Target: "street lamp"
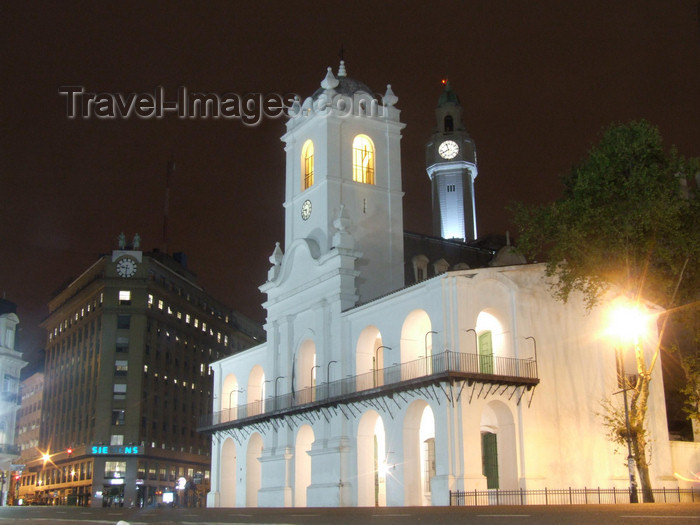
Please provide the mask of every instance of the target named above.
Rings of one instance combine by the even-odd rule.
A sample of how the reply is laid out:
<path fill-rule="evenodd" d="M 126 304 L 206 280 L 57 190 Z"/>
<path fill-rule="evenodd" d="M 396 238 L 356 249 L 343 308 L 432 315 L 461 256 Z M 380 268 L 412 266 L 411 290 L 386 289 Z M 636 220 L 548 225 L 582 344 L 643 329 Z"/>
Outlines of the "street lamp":
<path fill-rule="evenodd" d="M 431 331 L 426 332 L 425 337 L 425 347 L 424 345 L 425 351 L 425 358 L 426 360 L 428 356 L 427 347 L 427 339 L 429 334 L 436 334 L 439 332 L 435 331 L 431 330 Z"/>
<path fill-rule="evenodd" d="M 630 485 L 630 503 L 639 503 L 635 473 L 635 461 L 632 454 L 631 431 L 627 398 L 628 380 L 626 375 L 622 350 L 623 343 L 631 343 L 636 353 L 638 338 L 642 333 L 644 325 L 644 313 L 635 305 L 630 305 L 619 301 L 610 312 L 611 321 L 608 329 L 609 333 L 617 338 L 617 343 L 615 348 L 617 361 L 619 366 L 619 375 L 622 379 L 622 387 L 626 432 L 626 440 L 628 452 L 628 469 Z"/>
<path fill-rule="evenodd" d="M 374 386 L 378 386 L 378 373 L 379 369 L 378 354 L 380 349 L 386 349 L 391 350 L 390 346 L 380 345 L 375 349 L 373 358 L 374 360 L 373 365 L 374 379 Z"/>
<path fill-rule="evenodd" d="M 315 375 L 315 369 L 320 368 L 320 365 L 315 365 L 311 367 L 310 377 L 311 399 L 311 401 L 315 401 L 316 396 L 315 395 L 315 387 L 314 389 L 315 383 L 314 379 Z"/>

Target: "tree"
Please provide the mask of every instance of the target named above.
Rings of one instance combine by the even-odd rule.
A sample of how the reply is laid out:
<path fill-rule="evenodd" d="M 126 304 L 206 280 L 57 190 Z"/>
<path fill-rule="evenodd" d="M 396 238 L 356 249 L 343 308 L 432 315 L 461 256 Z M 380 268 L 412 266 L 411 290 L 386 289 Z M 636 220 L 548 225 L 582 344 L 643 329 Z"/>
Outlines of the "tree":
<path fill-rule="evenodd" d="M 697 298 L 700 248 L 700 218 L 698 196 L 699 159 L 684 160 L 673 148 L 667 154 L 659 130 L 644 120 L 609 126 L 584 160 L 564 177 L 564 195 L 559 201 L 541 206 L 516 205 L 514 209 L 519 232 L 518 246 L 530 258 L 544 257 L 547 276 L 553 277 L 552 293 L 565 303 L 574 291 L 582 292 L 588 309 L 596 305 L 611 287 L 619 287 L 638 300 L 643 297 L 670 310 L 680 304 L 691 308 Z M 626 383 L 630 393 L 630 437 L 645 501 L 653 501 L 646 454 L 645 424 L 649 383 L 656 356 L 648 366 L 638 351 L 636 381 Z M 606 422 L 613 436 L 625 441 L 627 433 L 621 414 L 610 405 Z"/>

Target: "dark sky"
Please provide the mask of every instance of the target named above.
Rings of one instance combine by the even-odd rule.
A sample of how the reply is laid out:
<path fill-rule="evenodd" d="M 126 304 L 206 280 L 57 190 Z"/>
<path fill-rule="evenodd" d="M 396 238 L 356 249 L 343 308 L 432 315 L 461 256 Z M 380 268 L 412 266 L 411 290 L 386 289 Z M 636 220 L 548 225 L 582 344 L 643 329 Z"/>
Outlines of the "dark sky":
<path fill-rule="evenodd" d="M 109 5 L 68 2 L 1 2 L 0 7 L 0 291 L 17 304 L 22 326 L 20 349 L 32 356 L 44 343 L 39 325 L 52 292 L 91 265 L 99 255 L 116 248 L 118 233 L 141 234 L 144 250 L 162 247 L 166 163 L 172 154 L 178 166 L 171 182 L 168 250 L 187 252 L 189 265 L 209 293 L 255 319 L 264 320 L 258 286 L 264 282 L 274 242 L 283 240 L 284 119 L 268 120 L 249 128 L 237 120 L 184 120 L 180 118 L 108 120 L 66 118 L 66 99 L 57 92 L 63 85 L 81 85 L 89 92 L 146 93 L 161 85 L 170 99 L 179 87 L 214 93 L 297 93 L 306 98 L 318 87 L 328 65 L 336 70 L 342 43 L 349 74 L 382 94 L 391 82 L 406 126 L 402 142 L 405 228 L 430 234 L 430 187 L 424 168 L 424 145 L 432 130 L 441 77 L 448 75 L 463 104 L 466 124 L 478 147 L 479 174 L 475 187 L 479 235 L 515 230 L 506 206 L 515 200 L 542 204 L 560 196 L 559 177 L 584 156 L 605 125 L 644 117 L 659 127 L 668 145 L 675 144 L 685 156 L 700 156 L 700 29 L 698 0 L 559 1 L 379 2 L 328 0 L 321 2 L 117 2 Z"/>

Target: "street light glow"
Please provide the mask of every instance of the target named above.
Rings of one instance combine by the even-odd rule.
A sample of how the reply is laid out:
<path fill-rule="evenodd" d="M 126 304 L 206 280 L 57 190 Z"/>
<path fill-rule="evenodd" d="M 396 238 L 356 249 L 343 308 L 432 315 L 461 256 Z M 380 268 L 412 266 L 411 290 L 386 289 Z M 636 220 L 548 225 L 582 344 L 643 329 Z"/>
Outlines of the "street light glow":
<path fill-rule="evenodd" d="M 634 342 L 645 333 L 647 322 L 647 314 L 636 304 L 631 304 L 623 301 L 619 301 L 613 305 L 609 313 L 608 333 L 612 336 L 616 337 L 622 342 Z"/>

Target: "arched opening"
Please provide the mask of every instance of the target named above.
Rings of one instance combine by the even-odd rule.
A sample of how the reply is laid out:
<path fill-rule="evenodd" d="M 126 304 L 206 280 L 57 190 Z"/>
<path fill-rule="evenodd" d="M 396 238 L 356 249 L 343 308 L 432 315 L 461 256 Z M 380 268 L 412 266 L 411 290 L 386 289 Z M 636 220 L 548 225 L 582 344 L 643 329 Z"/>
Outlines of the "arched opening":
<path fill-rule="evenodd" d="M 353 181 L 369 184 L 374 184 L 374 146 L 372 140 L 366 135 L 360 134 L 355 137 L 353 141 Z"/>
<path fill-rule="evenodd" d="M 444 131 L 447 132 L 452 132 L 454 127 L 453 122 L 453 118 L 451 115 L 447 115 L 444 119 Z"/>
<path fill-rule="evenodd" d="M 482 449 L 482 472 L 487 481 L 487 489 L 518 489 L 516 435 L 514 421 L 511 410 L 502 401 L 491 401 L 483 409 L 480 426 Z"/>
<path fill-rule="evenodd" d="M 236 447 L 232 438 L 227 438 L 224 442 L 221 449 L 220 466 L 220 501 L 222 507 L 234 507 L 236 504 L 235 495 L 236 497 L 236 477 L 237 473 L 236 454 Z"/>
<path fill-rule="evenodd" d="M 406 318 L 402 326 L 401 339 L 401 364 L 414 361 L 418 361 L 415 366 L 409 367 L 402 367 L 402 379 L 405 380 L 425 375 L 430 372 L 430 357 L 433 353 L 433 337 L 436 333 L 431 327 L 431 322 L 427 313 L 423 310 L 413 310 Z"/>
<path fill-rule="evenodd" d="M 296 437 L 295 447 L 294 476 L 294 507 L 305 507 L 307 504 L 307 490 L 311 483 L 311 459 L 309 452 L 315 439 L 313 429 L 308 425 L 303 425 L 299 430 Z"/>
<path fill-rule="evenodd" d="M 478 314 L 475 330 L 477 335 L 477 344 L 479 359 L 479 373 L 492 374 L 499 372 L 495 369 L 497 360 L 494 357 L 506 355 L 506 335 L 502 324 L 496 316 L 487 311 L 483 311 Z"/>
<path fill-rule="evenodd" d="M 424 400 L 419 400 L 412 403 L 408 408 L 404 422 L 404 467 L 405 505 L 425 506 L 431 504 L 431 480 L 436 474 L 435 445 L 435 422 L 433 412 L 429 405 Z"/>
<path fill-rule="evenodd" d="M 261 487 L 261 469 L 260 458 L 262 454 L 263 446 L 263 440 L 259 433 L 254 433 L 249 440 L 246 457 L 246 506 L 255 508 L 258 504 L 258 492 Z"/>
<path fill-rule="evenodd" d="M 314 341 L 310 339 L 305 339 L 298 349 L 297 366 L 295 371 L 296 379 L 295 377 L 296 389 L 300 392 L 298 397 L 299 401 L 303 403 L 315 400 L 315 390 L 318 366 L 316 363 L 316 349 Z"/>
<path fill-rule="evenodd" d="M 362 390 L 380 386 L 384 384 L 383 370 L 384 366 L 384 351 L 388 349 L 383 345 L 381 335 L 378 329 L 374 326 L 369 326 L 364 329 L 359 336 L 356 348 L 356 374 L 358 377 L 358 382 L 357 386 L 358 390 Z"/>
<path fill-rule="evenodd" d="M 301 161 L 302 183 L 302 190 L 305 190 L 312 186 L 314 182 L 314 146 L 312 140 L 307 140 L 304 144 L 302 150 Z"/>
<path fill-rule="evenodd" d="M 254 415 L 264 412 L 265 386 L 265 375 L 262 366 L 256 364 L 251 371 L 249 376 L 247 392 L 248 392 L 248 411 L 247 416 Z"/>
<path fill-rule="evenodd" d="M 236 376 L 233 374 L 228 374 L 223 381 L 221 398 L 222 422 L 229 421 L 237 419 L 238 395 L 240 390 L 238 386 L 238 382 Z"/>
<path fill-rule="evenodd" d="M 386 484 L 387 466 L 386 439 L 383 421 L 377 412 L 369 411 L 363 415 L 358 426 L 357 447 L 358 491 L 358 506 L 386 506 Z"/>

